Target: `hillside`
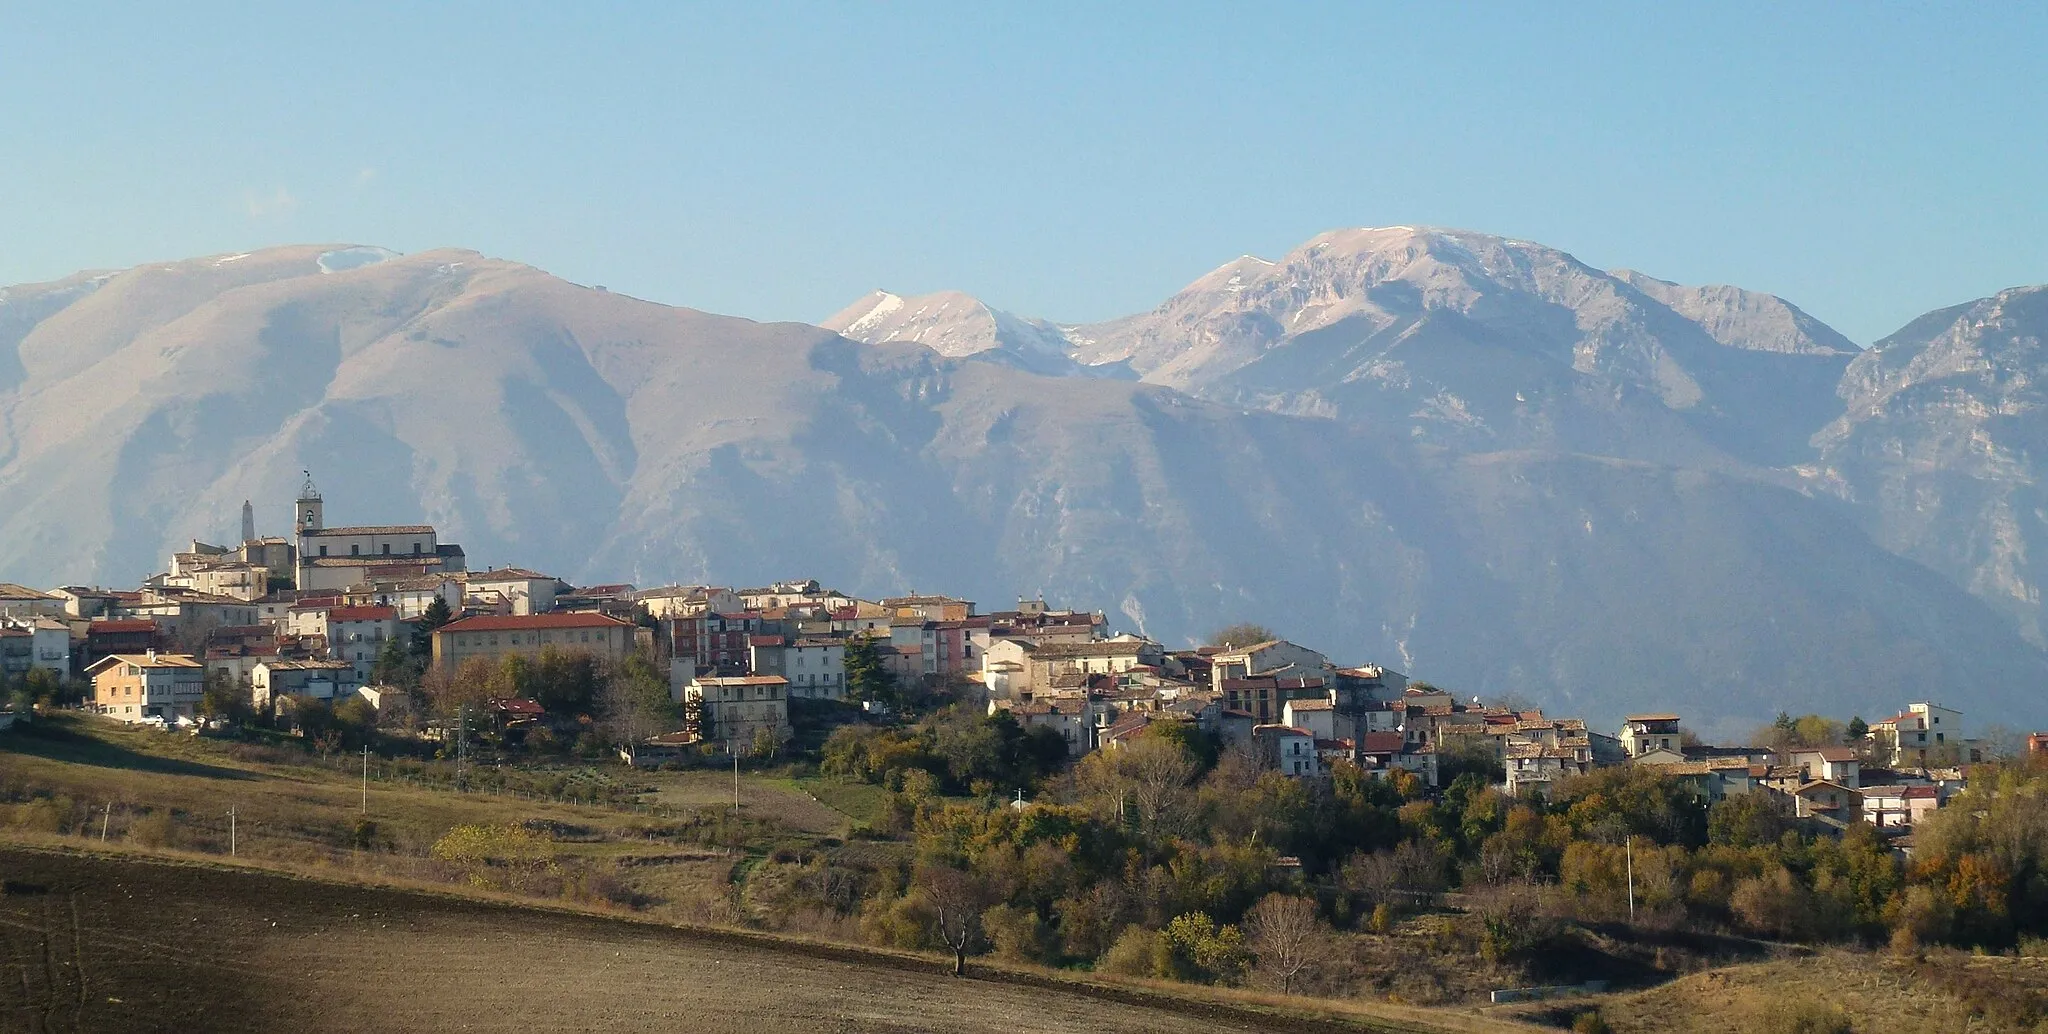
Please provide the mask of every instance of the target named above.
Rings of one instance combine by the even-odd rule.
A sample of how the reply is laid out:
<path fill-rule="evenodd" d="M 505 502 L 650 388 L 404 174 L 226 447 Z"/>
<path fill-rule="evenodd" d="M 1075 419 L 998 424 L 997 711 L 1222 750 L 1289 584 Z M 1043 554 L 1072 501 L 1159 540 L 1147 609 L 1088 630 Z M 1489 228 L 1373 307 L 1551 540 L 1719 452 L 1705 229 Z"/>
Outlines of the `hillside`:
<path fill-rule="evenodd" d="M 1154 379 L 1169 365 L 1141 331 L 1030 324 L 951 297 L 946 311 L 977 324 L 921 343 L 861 344 L 813 326 L 753 323 L 584 288 L 516 263 L 453 250 L 407 256 L 340 246 L 285 248 L 86 275 L 0 294 L 0 571 L 23 583 L 135 582 L 188 539 L 231 536 L 243 498 L 256 500 L 260 530 L 281 532 L 302 468 L 314 469 L 335 524 L 429 520 L 480 566 L 517 563 L 576 580 L 759 582 L 802 573 L 869 596 L 932 588 L 997 603 L 1028 592 L 1113 613 L 1113 624 L 1180 644 L 1230 620 L 1256 618 L 1348 662 L 1379 661 L 1469 693 L 1513 693 L 1582 712 L 1603 727 L 1631 708 L 1679 706 L 1704 730 L 1741 731 L 1779 709 L 1872 713 L 1897 704 L 1900 666 L 1941 671 L 1957 707 L 2048 719 L 2035 693 L 2048 662 L 1975 588 L 1885 550 L 1864 509 L 1796 468 L 1765 464 L 1834 417 L 1802 402 L 1852 361 L 1837 337 L 1768 296 L 1689 289 L 1596 272 L 1534 244 L 1377 232 L 1327 235 L 1276 265 L 1240 259 L 1147 326 L 1229 322 L 1219 300 L 1255 292 L 1271 318 L 1316 327 L 1239 356 L 1217 330 L 1200 378 L 1211 398 L 1117 377 L 1040 376 L 990 352 L 1047 355 L 1042 334 L 1098 335 L 1065 361 L 1127 364 Z M 1379 288 L 1288 297 L 1285 278 L 1309 269 L 1381 269 Z M 1023 324 L 1041 339 L 990 349 Z"/>
<path fill-rule="evenodd" d="M 746 1024 L 769 1030 L 1008 1032 L 1086 1034 L 1141 1030 L 1163 1033 L 1271 1029 L 1338 1032 L 1510 1029 L 1471 1021 L 1446 1028 L 1316 1019 L 1307 1009 L 1282 1013 L 1233 1006 L 1196 991 L 1182 996 L 1031 979 L 951 979 L 935 960 L 610 919 L 566 912 L 206 865 L 0 847 L 7 892 L 0 895 L 0 962 L 21 979 L 0 983 L 0 1019 L 9 1029 L 114 1032 L 363 1031 L 729 1031 Z"/>

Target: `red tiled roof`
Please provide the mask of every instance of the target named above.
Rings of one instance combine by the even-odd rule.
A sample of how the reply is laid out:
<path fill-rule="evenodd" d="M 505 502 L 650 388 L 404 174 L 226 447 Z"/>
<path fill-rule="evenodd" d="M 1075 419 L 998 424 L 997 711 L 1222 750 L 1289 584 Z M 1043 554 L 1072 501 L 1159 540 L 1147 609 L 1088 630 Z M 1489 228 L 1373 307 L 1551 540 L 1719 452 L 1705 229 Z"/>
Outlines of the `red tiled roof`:
<path fill-rule="evenodd" d="M 535 701 L 522 698 L 493 698 L 488 703 L 489 709 L 507 714 L 539 716 L 545 713 L 544 708 Z"/>
<path fill-rule="evenodd" d="M 397 615 L 396 609 L 390 606 L 356 606 L 352 607 L 336 607 L 328 610 L 328 620 L 333 622 L 376 621 L 395 620 Z"/>
<path fill-rule="evenodd" d="M 784 645 L 783 637 L 779 635 L 749 635 L 748 640 L 750 646 L 771 647 L 776 647 Z"/>
<path fill-rule="evenodd" d="M 148 632 L 154 632 L 158 630 L 157 622 L 149 619 L 101 619 L 91 621 L 88 627 L 88 634 L 114 634 Z"/>
<path fill-rule="evenodd" d="M 1372 754 L 1395 753 L 1400 752 L 1405 742 L 1404 734 L 1397 732 L 1367 732 L 1361 737 L 1360 750 L 1364 753 Z"/>
<path fill-rule="evenodd" d="M 592 612 L 576 612 L 533 615 L 504 615 L 471 617 L 452 622 L 439 629 L 437 633 L 460 632 L 523 631 L 574 628 L 604 628 L 631 627 L 631 622 Z"/>

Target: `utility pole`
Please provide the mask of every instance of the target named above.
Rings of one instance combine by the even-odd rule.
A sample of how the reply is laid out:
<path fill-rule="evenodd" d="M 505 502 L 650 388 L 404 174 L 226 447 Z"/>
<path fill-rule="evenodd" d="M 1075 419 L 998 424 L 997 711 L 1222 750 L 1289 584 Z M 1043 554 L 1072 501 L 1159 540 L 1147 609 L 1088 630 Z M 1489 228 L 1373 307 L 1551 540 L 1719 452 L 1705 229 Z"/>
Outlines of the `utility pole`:
<path fill-rule="evenodd" d="M 103 822 L 101 839 L 102 843 L 106 843 L 108 836 L 108 829 L 110 824 L 111 804 L 110 802 L 105 805 L 103 813 Z"/>
<path fill-rule="evenodd" d="M 459 792 L 465 789 L 463 765 L 467 754 L 466 720 L 467 712 L 467 703 L 458 706 L 458 724 L 456 766 L 456 788 Z"/>
<path fill-rule="evenodd" d="M 228 816 L 230 820 L 230 852 L 232 858 L 236 855 L 236 812 L 235 807 L 231 805 Z"/>
<path fill-rule="evenodd" d="M 1632 843 L 1633 838 L 1631 836 L 1625 839 L 1625 851 L 1627 862 L 1628 888 L 1628 901 L 1631 925 L 1636 921 L 1636 908 L 1633 884 Z"/>
<path fill-rule="evenodd" d="M 362 750 L 363 761 L 362 774 L 362 814 L 367 816 L 367 745 Z"/>
<path fill-rule="evenodd" d="M 737 821 L 740 808 L 740 791 L 739 758 L 736 740 L 728 740 L 729 752 L 732 756 L 733 764 L 733 782 L 734 816 Z"/>

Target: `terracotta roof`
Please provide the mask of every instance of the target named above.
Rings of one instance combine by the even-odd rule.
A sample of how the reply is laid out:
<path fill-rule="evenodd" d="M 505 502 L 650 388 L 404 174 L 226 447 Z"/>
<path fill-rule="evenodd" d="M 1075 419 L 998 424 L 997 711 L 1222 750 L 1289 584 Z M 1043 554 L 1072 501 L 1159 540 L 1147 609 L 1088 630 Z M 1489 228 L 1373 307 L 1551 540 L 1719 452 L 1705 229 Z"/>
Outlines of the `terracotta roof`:
<path fill-rule="evenodd" d="M 440 565 L 436 554 L 362 554 L 364 555 L 302 557 L 300 562 L 315 567 L 360 567 L 421 568 Z"/>
<path fill-rule="evenodd" d="M 1404 735 L 1399 732 L 1368 732 L 1363 734 L 1359 747 L 1361 752 L 1369 754 L 1384 754 L 1399 753 L 1405 745 Z"/>
<path fill-rule="evenodd" d="M 485 571 L 468 573 L 466 580 L 470 582 L 515 581 L 551 581 L 555 580 L 550 576 L 526 569 L 516 568 L 503 568 Z"/>
<path fill-rule="evenodd" d="M 764 647 L 779 647 L 784 645 L 784 638 L 780 635 L 749 635 L 748 640 L 749 646 Z"/>
<path fill-rule="evenodd" d="M 132 664 L 144 667 L 179 668 L 201 668 L 204 664 L 189 655 L 181 654 L 160 653 L 152 657 L 145 654 L 111 654 L 102 658 L 86 669 L 88 673 L 95 672 L 113 662 Z"/>
<path fill-rule="evenodd" d="M 487 706 L 491 710 L 507 714 L 536 716 L 545 714 L 545 709 L 535 701 L 522 698 L 494 698 L 488 701 Z"/>
<path fill-rule="evenodd" d="M 452 622 L 439 628 L 435 634 L 456 632 L 528 631 L 532 630 L 631 627 L 631 622 L 593 612 L 535 614 L 531 615 L 503 615 L 471 617 Z"/>
<path fill-rule="evenodd" d="M 395 620 L 397 616 L 395 608 L 388 606 L 356 606 L 352 607 L 336 607 L 328 610 L 328 620 L 333 622 L 382 621 Z"/>
<path fill-rule="evenodd" d="M 1811 754 L 1818 754 L 1827 762 L 1836 763 L 1858 760 L 1858 755 L 1855 750 L 1845 747 L 1820 747 L 1818 748 L 1794 748 L 1785 752 L 1788 756 L 1795 757 Z"/>
<path fill-rule="evenodd" d="M 158 628 L 157 622 L 150 619 L 95 619 L 88 624 L 88 634 L 116 634 L 146 632 L 155 632 Z"/>
<path fill-rule="evenodd" d="M 695 680 L 699 685 L 726 686 L 749 686 L 786 685 L 788 680 L 781 676 L 769 676 L 752 675 L 748 676 L 702 677 Z"/>
<path fill-rule="evenodd" d="M 434 534 L 434 527 L 425 525 L 401 525 L 399 526 L 350 526 L 320 529 L 300 532 L 300 537 L 430 534 Z"/>
<path fill-rule="evenodd" d="M 1675 722 L 1681 720 L 1681 716 L 1674 714 L 1656 713 L 1638 714 L 1624 716 L 1624 723 L 1639 722 Z"/>
<path fill-rule="evenodd" d="M 1288 701 L 1285 706 L 1297 711 L 1325 711 L 1334 710 L 1334 705 L 1326 699 L 1301 699 Z"/>
<path fill-rule="evenodd" d="M 1155 646 L 1151 643 L 1134 641 L 1114 642 L 1106 641 L 1092 642 L 1078 643 L 1052 643 L 1033 645 L 1027 644 L 1027 652 L 1039 659 L 1065 659 L 1093 657 L 1133 656 Z"/>

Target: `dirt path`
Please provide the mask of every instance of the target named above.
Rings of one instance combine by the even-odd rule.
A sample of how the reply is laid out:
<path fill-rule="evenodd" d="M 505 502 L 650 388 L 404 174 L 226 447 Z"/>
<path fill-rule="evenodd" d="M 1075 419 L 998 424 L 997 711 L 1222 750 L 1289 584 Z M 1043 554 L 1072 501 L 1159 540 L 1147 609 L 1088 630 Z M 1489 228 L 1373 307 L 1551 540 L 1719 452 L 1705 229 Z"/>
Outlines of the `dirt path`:
<path fill-rule="evenodd" d="M 0 1029 L 36 1031 L 465 1031 L 531 1034 L 541 1031 L 775 1031 L 1087 1034 L 1122 1032 L 1361 1030 L 1179 1003 L 1163 1009 L 1139 1000 L 1111 1000 L 1064 988 L 948 978 L 916 961 L 880 960 L 832 948 L 791 950 L 653 926 L 434 896 L 212 868 L 0 847 L 0 872 L 9 889 L 0 899 Z"/>

